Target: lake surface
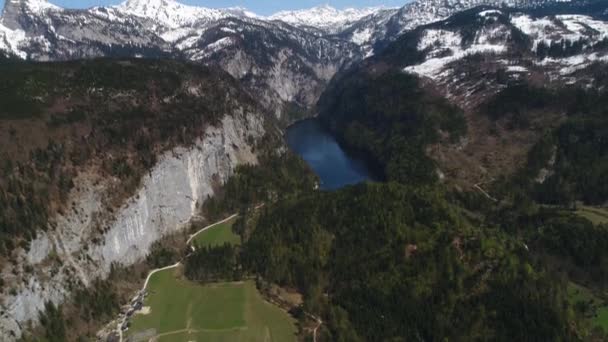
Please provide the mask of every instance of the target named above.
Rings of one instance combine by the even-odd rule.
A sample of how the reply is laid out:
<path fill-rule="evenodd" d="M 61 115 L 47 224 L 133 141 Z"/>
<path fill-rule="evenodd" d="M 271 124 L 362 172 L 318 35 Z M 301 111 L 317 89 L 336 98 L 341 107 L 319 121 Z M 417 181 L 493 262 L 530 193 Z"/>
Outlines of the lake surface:
<path fill-rule="evenodd" d="M 348 155 L 339 145 L 332 135 L 324 129 L 316 119 L 310 119 L 301 121 L 289 127 L 286 134 L 287 142 L 290 148 L 304 159 L 319 177 L 321 182 L 320 188 L 324 190 L 335 190 L 348 185 L 354 184 L 373 179 L 372 175 L 363 160 Z"/>

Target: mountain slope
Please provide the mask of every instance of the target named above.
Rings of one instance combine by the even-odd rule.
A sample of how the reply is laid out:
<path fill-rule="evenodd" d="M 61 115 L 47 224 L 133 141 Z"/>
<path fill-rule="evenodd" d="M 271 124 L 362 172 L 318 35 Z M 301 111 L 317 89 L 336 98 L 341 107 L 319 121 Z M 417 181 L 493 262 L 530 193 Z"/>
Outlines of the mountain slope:
<path fill-rule="evenodd" d="M 60 303 L 77 289 L 87 287 L 110 273 L 113 264 L 128 266 L 146 257 L 156 240 L 185 228 L 204 202 L 232 173 L 237 165 L 257 162 L 258 141 L 268 132 L 276 132 L 273 118 L 263 114 L 261 106 L 245 93 L 235 80 L 222 71 L 173 61 L 111 60 L 96 60 L 60 63 L 30 63 L 7 61 L 0 62 L 3 78 L 0 88 L 0 154 L 2 161 L 0 185 L 0 252 L 3 256 L 0 271 L 3 280 L 0 322 L 0 339 L 7 341 L 19 338 L 31 319 L 35 323 L 46 302 Z"/>
<path fill-rule="evenodd" d="M 206 64 L 218 65 L 238 79 L 269 108 L 273 109 L 279 117 L 282 104 L 286 103 L 304 110 L 313 107 L 325 86 L 336 72 L 360 59 L 362 54 L 356 44 L 317 37 L 307 32 L 294 29 L 287 24 L 233 18 L 229 18 L 213 24 L 200 36 L 196 34 L 180 39 L 177 44 L 186 58 Z"/>
<path fill-rule="evenodd" d="M 14 0 L 6 3 L 0 23 L 0 48 L 19 57 L 38 61 L 53 60 L 67 60 L 98 57 L 131 57 L 189 59 L 194 61 L 222 66 L 235 77 L 244 81 L 253 96 L 261 98 L 268 109 L 280 116 L 289 112 L 292 105 L 305 111 L 313 105 L 321 90 L 336 71 L 363 57 L 358 45 L 327 37 L 321 37 L 284 23 L 256 19 L 254 15 L 239 9 L 216 10 L 182 5 L 176 2 L 164 0 L 150 2 L 131 0 L 114 7 L 98 7 L 85 10 L 69 10 L 58 8 L 42 1 L 26 0 Z"/>
<path fill-rule="evenodd" d="M 527 151 L 542 137 L 544 131 L 560 124 L 566 114 L 564 107 L 535 111 L 517 124 L 505 120 L 493 121 L 485 104 L 503 91 L 519 85 L 555 89 L 571 87 L 575 93 L 579 89 L 604 89 L 603 77 L 598 77 L 598 70 L 604 70 L 608 61 L 608 48 L 606 36 L 607 22 L 600 17 L 582 13 L 604 13 L 608 4 L 595 2 L 575 9 L 560 6 L 519 9 L 480 7 L 458 13 L 445 20 L 418 27 L 405 33 L 375 56 L 336 76 L 319 102 L 320 117 L 343 142 L 365 154 L 382 169 L 388 178 L 430 174 L 421 170 L 438 170 L 439 179 L 446 178 L 466 187 L 513 173 L 526 162 Z M 463 111 L 468 130 L 461 140 L 454 141 L 451 130 L 461 131 L 459 122 L 454 120 L 443 127 L 437 116 L 448 119 L 453 110 L 437 104 L 437 97 L 446 99 Z M 431 157 L 435 164 L 413 162 L 424 160 L 425 155 Z M 421 126 L 432 130 L 426 133 L 408 128 Z M 398 158 L 409 155 L 417 158 Z M 376 89 L 384 89 L 384 95 Z"/>
<path fill-rule="evenodd" d="M 598 1 L 576 0 L 420 0 L 410 2 L 394 12 L 388 13 L 388 17 L 382 16 L 365 18 L 356 24 L 342 32 L 341 35 L 350 38 L 363 35 L 366 39 L 364 41 L 366 45 L 374 46 L 376 52 L 380 51 L 384 46 L 398 38 L 402 34 L 419 26 L 443 20 L 456 13 L 479 6 L 488 6 L 504 8 L 516 8 L 528 10 L 556 6 L 562 8 L 575 7 L 579 4 L 585 4 Z"/>
<path fill-rule="evenodd" d="M 446 18 L 450 14 L 483 4 L 529 8 L 538 8 L 558 2 L 550 0 L 505 1 L 491 0 L 460 1 L 422 0 L 410 3 L 399 9 L 370 8 L 357 10 L 351 9 L 341 11 L 325 6 L 303 11 L 282 12 L 268 18 L 263 18 L 241 9 L 213 9 L 184 5 L 172 0 L 128 0 L 116 6 L 76 10 L 62 9 L 42 0 L 12 0 L 6 2 L 0 21 L 0 50 L 19 58 L 42 61 L 53 61 L 100 57 L 133 57 L 187 59 L 207 64 L 220 66 L 245 84 L 252 95 L 261 99 L 266 108 L 280 117 L 300 116 L 311 110 L 320 93 L 335 73 L 372 54 L 380 52 L 387 43 L 394 40 L 401 34 L 418 26 Z"/>

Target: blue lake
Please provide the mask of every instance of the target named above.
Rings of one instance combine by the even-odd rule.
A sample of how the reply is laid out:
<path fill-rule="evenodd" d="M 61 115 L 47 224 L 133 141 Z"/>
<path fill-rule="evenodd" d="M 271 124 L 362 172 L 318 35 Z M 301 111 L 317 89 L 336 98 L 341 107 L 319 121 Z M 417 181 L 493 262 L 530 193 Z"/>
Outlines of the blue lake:
<path fill-rule="evenodd" d="M 310 119 L 301 121 L 289 127 L 286 134 L 287 142 L 290 148 L 304 159 L 319 177 L 321 182 L 320 188 L 324 190 L 335 190 L 345 186 L 362 182 L 368 180 L 372 180 L 373 176 L 363 160 L 348 155 L 339 145 L 332 135 L 324 129 L 316 119 Z"/>

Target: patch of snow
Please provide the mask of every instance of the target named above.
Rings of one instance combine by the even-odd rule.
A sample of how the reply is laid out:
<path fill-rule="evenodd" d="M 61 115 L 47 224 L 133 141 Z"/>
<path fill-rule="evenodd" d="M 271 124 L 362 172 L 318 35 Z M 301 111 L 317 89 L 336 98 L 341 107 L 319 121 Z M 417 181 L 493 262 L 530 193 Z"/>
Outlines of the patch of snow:
<path fill-rule="evenodd" d="M 502 12 L 498 10 L 486 10 L 479 13 L 477 14 L 481 17 L 485 17 L 489 16 L 498 15 L 502 14 Z"/>
<path fill-rule="evenodd" d="M 566 25 L 569 31 L 575 32 L 582 33 L 588 30 L 588 27 L 596 31 L 599 36 L 603 38 L 608 36 L 608 22 L 596 20 L 588 16 L 580 15 L 557 15 L 556 18 Z"/>
<path fill-rule="evenodd" d="M 372 29 L 368 27 L 362 30 L 358 30 L 353 33 L 351 39 L 352 42 L 356 44 L 361 45 L 368 43 L 371 40 L 373 33 Z"/>
<path fill-rule="evenodd" d="M 206 57 L 212 54 L 234 44 L 234 37 L 224 37 L 208 45 L 201 51 L 195 54 L 191 59 L 198 60 L 202 59 Z"/>
<path fill-rule="evenodd" d="M 443 49 L 457 46 L 461 46 L 462 38 L 459 33 L 454 32 L 445 30 L 426 30 L 421 37 L 417 46 L 418 51 L 423 51 L 432 47 L 445 48 Z"/>
<path fill-rule="evenodd" d="M 508 66 L 506 70 L 509 72 L 520 73 L 524 73 L 528 72 L 528 69 L 526 67 L 513 65 L 514 66 Z"/>
<path fill-rule="evenodd" d="M 589 40 L 589 43 L 594 43 L 608 37 L 608 23 L 596 20 L 588 16 L 580 15 L 557 15 L 553 18 L 548 17 L 538 18 L 532 18 L 527 15 L 516 15 L 511 17 L 511 23 L 525 34 L 529 36 L 533 41 L 533 52 L 541 41 L 547 45 L 563 40 L 578 41 L 580 38 Z"/>
<path fill-rule="evenodd" d="M 420 40 L 418 46 L 419 50 L 431 50 L 427 52 L 427 57 L 426 61 L 420 64 L 406 67 L 403 71 L 434 79 L 439 79 L 446 75 L 444 70 L 447 65 L 463 58 L 469 55 L 480 53 L 500 53 L 505 52 L 507 48 L 505 44 L 501 42 L 497 43 L 489 43 L 489 39 L 485 38 L 477 37 L 474 43 L 465 48 L 462 47 L 462 38 L 460 34 L 444 30 L 426 30 Z"/>
<path fill-rule="evenodd" d="M 125 16 L 120 15 L 120 13 L 114 8 L 97 7 L 93 7 L 88 10 L 89 13 L 112 22 L 125 23 L 130 19 Z"/>
<path fill-rule="evenodd" d="M 554 58 L 546 58 L 540 62 L 536 62 L 537 65 L 544 66 L 551 66 L 559 68 L 559 75 L 564 76 L 569 75 L 577 71 L 585 68 L 595 62 L 608 62 L 608 55 L 603 55 L 601 56 L 596 53 L 591 54 L 587 55 L 582 54 L 565 58 L 558 59 Z"/>
<path fill-rule="evenodd" d="M 227 33 L 236 34 L 237 32 L 236 30 L 231 28 L 226 27 L 222 27 L 221 26 L 220 31 Z"/>
<path fill-rule="evenodd" d="M 178 49 L 182 50 L 190 48 L 200 40 L 201 36 L 198 34 L 193 34 L 193 35 L 186 38 L 181 41 L 176 45 Z"/>
<path fill-rule="evenodd" d="M 20 50 L 20 44 L 24 42 L 27 38 L 25 32 L 19 29 L 15 30 L 12 30 L 0 24 L 0 49 L 16 55 L 24 60 L 28 55 L 24 51 Z"/>
<path fill-rule="evenodd" d="M 180 28 L 172 29 L 166 31 L 160 34 L 160 37 L 164 40 L 171 43 L 177 42 L 179 40 L 185 37 L 195 33 L 191 28 L 185 27 L 184 28 Z M 199 37 L 201 33 L 202 35 L 202 31 L 198 31 Z"/>

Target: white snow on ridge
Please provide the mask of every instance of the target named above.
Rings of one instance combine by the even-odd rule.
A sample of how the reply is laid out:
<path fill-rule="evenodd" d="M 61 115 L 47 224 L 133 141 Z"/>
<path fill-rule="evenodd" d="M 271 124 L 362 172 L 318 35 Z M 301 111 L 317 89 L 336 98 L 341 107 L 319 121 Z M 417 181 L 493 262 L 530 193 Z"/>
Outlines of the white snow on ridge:
<path fill-rule="evenodd" d="M 164 40 L 171 43 L 174 43 L 183 38 L 187 36 L 192 35 L 196 33 L 200 38 L 201 34 L 202 36 L 203 30 L 197 30 L 193 31 L 191 28 L 185 27 L 179 27 L 181 28 L 172 29 L 167 31 L 160 34 L 160 37 Z"/>
<path fill-rule="evenodd" d="M 593 53 L 585 56 L 584 54 L 559 59 L 551 58 L 546 58 L 539 62 L 534 63 L 540 66 L 551 66 L 559 70 L 559 74 L 562 76 L 572 75 L 571 74 L 577 71 L 585 68 L 595 62 L 608 62 L 608 55 L 598 55 L 597 53 Z"/>
<path fill-rule="evenodd" d="M 420 64 L 406 67 L 404 72 L 415 74 L 433 79 L 437 79 L 441 77 L 446 66 L 469 55 L 480 53 L 501 53 L 506 51 L 507 47 L 505 43 L 501 41 L 495 42 L 496 37 L 487 35 L 496 35 L 497 29 L 491 31 L 477 36 L 474 43 L 464 48 L 462 46 L 462 38 L 459 33 L 443 30 L 426 30 L 422 36 L 418 45 L 419 51 L 430 49 L 427 53 L 427 60 Z"/>
<path fill-rule="evenodd" d="M 514 65 L 510 65 L 512 66 L 507 66 L 506 70 L 509 72 L 520 73 L 524 73 L 528 72 L 528 69 L 526 67 Z"/>
<path fill-rule="evenodd" d="M 237 7 L 222 9 L 217 9 L 186 5 L 173 0 L 126 0 L 113 8 L 125 13 L 154 20 L 172 29 L 188 26 L 198 21 L 213 21 L 229 17 L 254 18 L 264 20 L 279 20 L 295 26 L 308 26 L 327 29 L 354 22 L 364 17 L 386 8 L 384 7 L 372 7 L 357 9 L 353 8 L 338 10 L 327 5 L 315 7 L 310 9 L 293 11 L 282 11 L 265 18 L 243 8 Z M 42 0 L 29 0 L 33 1 L 44 1 Z"/>
<path fill-rule="evenodd" d="M 419 51 L 422 51 L 432 47 L 443 48 L 451 48 L 455 46 L 459 46 L 461 44 L 462 38 L 459 34 L 454 32 L 443 30 L 426 30 L 420 39 L 417 47 Z"/>
<path fill-rule="evenodd" d="M 492 9 L 493 10 L 486 10 L 479 13 L 477 14 L 481 17 L 485 17 L 493 15 L 499 15 L 503 13 L 501 11 Z"/>
<path fill-rule="evenodd" d="M 24 31 L 20 30 L 12 30 L 0 24 L 0 50 L 6 51 L 14 54 L 18 56 L 23 59 L 27 57 L 26 53 L 20 50 L 19 45 L 26 40 L 26 35 Z"/>
<path fill-rule="evenodd" d="M 295 26 L 307 26 L 327 29 L 333 27 L 345 25 L 356 21 L 386 8 L 387 7 L 372 7 L 357 9 L 351 8 L 339 10 L 328 5 L 322 5 L 310 9 L 291 11 L 282 11 L 274 14 L 267 18 L 270 20 L 279 20 Z"/>
<path fill-rule="evenodd" d="M 432 58 L 419 65 L 409 66 L 404 69 L 405 72 L 416 74 L 433 79 L 437 78 L 448 64 L 461 59 L 469 55 L 480 53 L 501 53 L 506 51 L 506 47 L 503 45 L 481 44 L 474 44 L 465 49 L 456 49 L 452 51 L 452 55 L 450 56 L 439 58 Z"/>
<path fill-rule="evenodd" d="M 198 52 L 194 55 L 192 57 L 193 60 L 199 60 L 209 56 L 216 52 L 234 44 L 235 41 L 233 37 L 224 37 L 206 46 L 203 50 Z"/>
<path fill-rule="evenodd" d="M 10 2 L 13 4 L 25 4 L 28 9 L 34 13 L 41 14 L 48 10 L 60 10 L 61 8 L 55 5 L 54 5 L 47 1 L 43 0 L 29 0 L 25 1 L 21 0 L 9 0 L 6 2 Z"/>
<path fill-rule="evenodd" d="M 228 17 L 241 16 L 254 16 L 256 15 L 241 8 L 215 9 L 185 5 L 173 0 L 128 0 L 114 7 L 120 11 L 129 14 L 141 17 L 152 19 L 172 29 L 187 26 L 200 21 L 214 21 Z"/>
<path fill-rule="evenodd" d="M 533 50 L 535 50 L 539 43 L 543 42 L 549 46 L 552 42 L 560 41 L 562 39 L 573 41 L 577 41 L 581 38 L 587 38 L 592 43 L 596 42 L 608 37 L 608 23 L 596 20 L 588 16 L 580 15 L 556 15 L 553 19 L 548 17 L 538 18 L 532 18 L 527 15 L 516 15 L 511 18 L 511 23 L 524 33 L 533 39 Z"/>
<path fill-rule="evenodd" d="M 363 45 L 367 43 L 371 40 L 373 34 L 373 30 L 370 28 L 366 28 L 362 30 L 359 30 L 353 33 L 351 39 L 352 42 L 359 45 Z"/>

